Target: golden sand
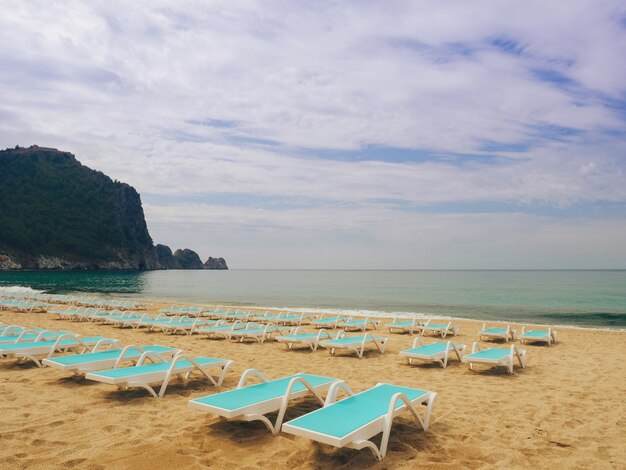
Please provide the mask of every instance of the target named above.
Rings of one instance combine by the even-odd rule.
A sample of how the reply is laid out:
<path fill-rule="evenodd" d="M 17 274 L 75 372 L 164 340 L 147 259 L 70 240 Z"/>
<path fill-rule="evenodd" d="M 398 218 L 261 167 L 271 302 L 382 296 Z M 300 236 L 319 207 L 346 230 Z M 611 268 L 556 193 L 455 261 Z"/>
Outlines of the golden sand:
<path fill-rule="evenodd" d="M 241 344 L 199 336 L 175 335 L 90 323 L 54 319 L 52 315 L 0 312 L 0 321 L 35 327 L 67 330 L 84 335 L 112 336 L 124 344 L 159 344 L 178 347 L 193 355 L 227 358 L 236 361 L 220 389 L 200 380 L 170 386 L 162 399 L 153 399 L 145 390 L 117 391 L 115 387 L 74 378 L 59 371 L 9 359 L 0 360 L 0 468 L 181 469 L 209 466 L 216 468 L 414 468 L 596 468 L 626 468 L 626 417 L 624 407 L 626 392 L 626 336 L 624 332 L 574 329 L 558 329 L 558 344 L 550 346 L 525 345 L 528 367 L 509 376 L 504 368 L 472 370 L 453 359 L 445 370 L 437 365 L 407 365 L 397 352 L 411 346 L 412 336 L 386 333 L 390 338 L 385 354 L 370 351 L 362 360 L 349 353 L 331 356 L 327 350 L 288 350 L 277 342 Z M 344 379 L 354 391 L 361 391 L 381 381 L 439 392 L 430 428 L 426 433 L 416 427 L 408 414 L 395 420 L 386 459 L 379 463 L 368 450 L 338 449 L 282 433 L 273 437 L 260 422 L 231 422 L 187 408 L 187 400 L 234 388 L 243 370 L 256 367 L 271 379 L 302 371 Z M 462 330 L 456 340 L 471 347 L 482 322 L 457 321 Z M 304 400 L 289 408 L 286 421 L 316 407 L 314 401 Z"/>

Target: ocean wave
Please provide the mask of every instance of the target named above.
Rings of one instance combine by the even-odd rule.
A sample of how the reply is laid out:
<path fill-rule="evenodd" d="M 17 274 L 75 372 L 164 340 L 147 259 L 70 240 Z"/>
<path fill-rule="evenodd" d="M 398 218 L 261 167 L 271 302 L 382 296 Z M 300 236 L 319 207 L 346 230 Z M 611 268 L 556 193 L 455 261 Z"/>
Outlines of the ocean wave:
<path fill-rule="evenodd" d="M 0 293 L 15 294 L 40 294 L 46 291 L 33 289 L 31 287 L 27 287 L 23 286 L 14 285 L 12 286 L 0 286 Z"/>

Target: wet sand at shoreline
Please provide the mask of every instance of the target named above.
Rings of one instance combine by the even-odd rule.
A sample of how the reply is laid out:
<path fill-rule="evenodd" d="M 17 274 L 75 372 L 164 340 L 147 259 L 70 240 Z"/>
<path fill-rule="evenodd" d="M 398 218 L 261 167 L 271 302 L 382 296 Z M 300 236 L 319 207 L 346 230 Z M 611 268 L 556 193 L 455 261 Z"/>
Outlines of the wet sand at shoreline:
<path fill-rule="evenodd" d="M 527 367 L 510 376 L 504 368 L 471 370 L 453 358 L 445 370 L 437 365 L 408 365 L 397 353 L 411 346 L 413 335 L 382 333 L 390 338 L 385 354 L 371 351 L 362 360 L 347 352 L 331 357 L 327 350 L 288 350 L 278 342 L 236 344 L 227 340 L 212 340 L 202 336 L 173 335 L 92 323 L 54 319 L 50 314 L 0 312 L 1 322 L 117 338 L 123 344 L 160 344 L 180 348 L 195 356 L 220 357 L 236 361 L 220 389 L 198 379 L 185 386 L 171 385 L 163 399 L 153 399 L 145 390 L 117 391 L 114 387 L 78 379 L 51 368 L 39 369 L 31 363 L 20 364 L 12 359 L 0 359 L 0 426 L 0 460 L 4 468 L 193 468 L 201 466 L 251 468 L 410 468 L 419 465 L 425 468 L 624 468 L 626 464 L 626 415 L 623 402 L 626 391 L 626 332 L 558 328 L 558 344 L 551 346 L 527 345 Z M 243 370 L 255 367 L 271 379 L 302 371 L 344 379 L 354 392 L 364 390 L 381 381 L 438 392 L 430 429 L 426 432 L 417 428 L 408 413 L 395 420 L 387 456 L 379 463 L 368 450 L 338 449 L 282 433 L 272 436 L 260 422 L 228 422 L 214 416 L 188 409 L 187 400 L 234 388 Z M 455 341 L 471 347 L 483 322 L 456 320 L 462 331 Z M 286 421 L 318 407 L 310 398 L 290 407 Z"/>

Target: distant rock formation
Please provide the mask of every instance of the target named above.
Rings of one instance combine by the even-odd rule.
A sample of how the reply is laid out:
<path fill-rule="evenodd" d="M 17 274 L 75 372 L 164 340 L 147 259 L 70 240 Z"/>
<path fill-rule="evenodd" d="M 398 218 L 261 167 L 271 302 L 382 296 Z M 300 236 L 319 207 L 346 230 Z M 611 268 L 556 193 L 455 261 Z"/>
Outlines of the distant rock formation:
<path fill-rule="evenodd" d="M 159 264 L 162 269 L 228 269 L 224 258 L 210 258 L 203 264 L 198 254 L 194 251 L 190 249 L 178 249 L 173 253 L 168 246 L 158 244 L 156 248 Z"/>
<path fill-rule="evenodd" d="M 217 258 L 209 257 L 203 266 L 203 269 L 228 270 L 228 267 L 225 260 L 223 257 Z"/>
<path fill-rule="evenodd" d="M 31 146 L 0 151 L 0 270 L 75 269 L 155 269 L 159 267 L 155 248 L 147 228 L 139 194 L 132 186 L 111 179 L 102 173 L 83 166 L 72 154 L 49 148 Z"/>
<path fill-rule="evenodd" d="M 190 249 L 177 249 L 173 255 L 174 259 L 178 262 L 179 269 L 202 269 L 203 264 L 198 254 L 194 251 Z"/>
<path fill-rule="evenodd" d="M 173 256 L 172 252 L 169 246 L 160 244 L 156 244 L 156 252 L 160 269 L 178 269 L 179 267 L 177 260 Z"/>

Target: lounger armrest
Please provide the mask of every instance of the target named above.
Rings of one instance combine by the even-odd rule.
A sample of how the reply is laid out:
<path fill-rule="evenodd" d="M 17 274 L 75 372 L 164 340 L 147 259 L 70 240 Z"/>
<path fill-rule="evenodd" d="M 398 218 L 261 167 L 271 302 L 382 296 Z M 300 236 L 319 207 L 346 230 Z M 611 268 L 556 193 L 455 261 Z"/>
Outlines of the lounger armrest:
<path fill-rule="evenodd" d="M 256 376 L 260 378 L 263 382 L 267 382 L 268 380 L 266 376 L 259 371 L 255 369 L 247 369 L 242 375 L 236 388 L 237 389 L 239 389 L 245 387 L 247 382 L 248 378 L 252 376 Z"/>
<path fill-rule="evenodd" d="M 471 354 L 475 353 L 481 350 L 481 346 L 479 342 L 473 342 L 472 347 Z"/>
<path fill-rule="evenodd" d="M 412 348 L 416 348 L 418 345 L 419 344 L 420 346 L 424 345 L 423 339 L 419 336 L 418 336 L 416 337 L 415 337 L 412 344 Z"/>
<path fill-rule="evenodd" d="M 331 385 L 327 394 L 324 404 L 325 407 L 332 404 L 336 402 L 339 391 L 343 390 L 348 396 L 355 395 L 344 380 L 338 380 Z"/>

